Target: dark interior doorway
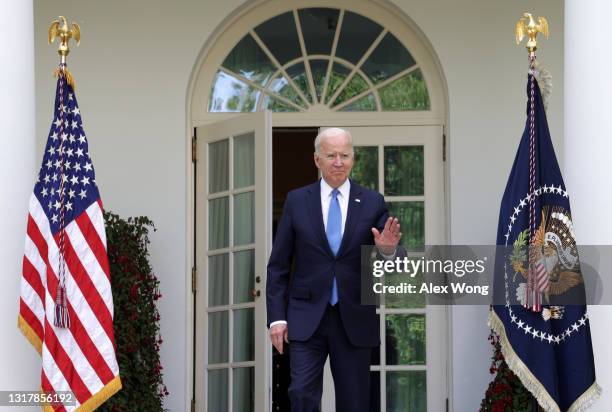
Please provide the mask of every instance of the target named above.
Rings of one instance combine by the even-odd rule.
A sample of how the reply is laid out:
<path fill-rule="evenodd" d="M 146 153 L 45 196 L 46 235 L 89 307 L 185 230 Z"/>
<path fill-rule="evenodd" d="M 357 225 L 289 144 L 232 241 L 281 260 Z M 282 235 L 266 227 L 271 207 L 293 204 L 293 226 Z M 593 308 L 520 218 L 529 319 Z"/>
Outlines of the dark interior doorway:
<path fill-rule="evenodd" d="M 276 233 L 276 228 L 281 217 L 284 204 L 288 192 L 296 188 L 310 184 L 316 181 L 318 177 L 318 171 L 313 161 L 314 141 L 318 133 L 318 128 L 273 128 L 272 146 L 273 170 L 272 174 L 273 204 L 273 239 Z M 273 348 L 273 372 L 272 411 L 277 412 L 290 412 L 290 405 L 288 395 L 288 389 L 290 381 L 289 364 L 289 357 L 287 351 L 282 356 Z"/>

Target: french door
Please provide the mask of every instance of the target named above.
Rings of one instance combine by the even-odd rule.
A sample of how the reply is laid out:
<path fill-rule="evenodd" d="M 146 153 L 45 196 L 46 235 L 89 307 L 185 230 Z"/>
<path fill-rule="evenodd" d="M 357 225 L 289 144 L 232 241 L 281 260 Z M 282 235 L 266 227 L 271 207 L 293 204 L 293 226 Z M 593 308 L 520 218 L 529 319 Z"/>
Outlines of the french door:
<path fill-rule="evenodd" d="M 196 211 L 196 256 L 197 278 L 196 307 L 196 385 L 195 392 L 196 410 L 204 412 L 264 412 L 269 406 L 269 367 L 271 354 L 267 335 L 265 301 L 265 275 L 271 240 L 271 124 L 269 111 L 243 115 L 197 128 Z"/>
<path fill-rule="evenodd" d="M 383 194 L 390 214 L 400 220 L 403 245 L 413 250 L 425 245 L 445 244 L 444 223 L 444 191 L 441 126 L 377 126 L 373 127 L 347 127 L 353 138 L 355 157 L 351 178 L 360 184 Z M 441 412 L 446 410 L 446 400 L 448 393 L 446 372 L 447 356 L 447 320 L 445 307 L 428 305 L 425 296 L 412 299 L 387 299 L 378 311 L 380 318 L 380 348 L 374 351 L 371 368 L 372 400 L 372 411 L 393 412 Z M 331 374 L 326 370 L 324 382 L 324 395 L 322 409 L 327 412 L 335 410 Z"/>

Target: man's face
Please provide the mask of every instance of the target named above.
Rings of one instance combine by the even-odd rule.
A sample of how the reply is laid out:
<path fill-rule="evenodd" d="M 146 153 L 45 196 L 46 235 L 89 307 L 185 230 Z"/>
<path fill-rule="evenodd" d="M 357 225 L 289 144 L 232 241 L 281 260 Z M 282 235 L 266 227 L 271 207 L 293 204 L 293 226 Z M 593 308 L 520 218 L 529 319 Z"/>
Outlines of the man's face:
<path fill-rule="evenodd" d="M 322 177 L 331 187 L 336 188 L 343 184 L 350 174 L 353 164 L 353 149 L 348 140 L 347 136 L 343 134 L 335 134 L 322 139 L 320 146 L 320 150 L 314 154 L 314 160 L 316 165 L 321 172 Z"/>

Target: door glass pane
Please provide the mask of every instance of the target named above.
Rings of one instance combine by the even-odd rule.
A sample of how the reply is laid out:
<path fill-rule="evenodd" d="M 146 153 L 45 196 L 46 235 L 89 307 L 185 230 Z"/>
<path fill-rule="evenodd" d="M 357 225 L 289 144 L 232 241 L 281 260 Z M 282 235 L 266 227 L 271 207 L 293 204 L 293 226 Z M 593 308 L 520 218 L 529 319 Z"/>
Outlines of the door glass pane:
<path fill-rule="evenodd" d="M 208 375 L 208 411 L 228 412 L 228 369 L 216 369 L 214 370 L 209 370 Z"/>
<path fill-rule="evenodd" d="M 337 9 L 323 8 L 309 8 L 307 9 L 302 9 L 298 11 L 301 28 L 306 48 L 307 54 L 311 55 L 316 54 L 330 54 L 334 36 L 338 20 L 339 12 Z"/>
<path fill-rule="evenodd" d="M 255 176 L 254 157 L 254 133 L 251 132 L 234 138 L 234 189 L 240 188 L 253 185 Z"/>
<path fill-rule="evenodd" d="M 362 66 L 362 70 L 367 74 L 374 83 L 377 83 L 395 75 L 403 70 L 415 65 L 415 61 L 407 50 L 393 34 L 387 33 L 375 49 Z"/>
<path fill-rule="evenodd" d="M 208 262 L 208 276 L 209 280 L 208 295 L 208 307 L 227 305 L 229 302 L 229 255 L 227 254 L 210 256 Z"/>
<path fill-rule="evenodd" d="M 252 308 L 234 310 L 234 345 L 233 362 L 254 361 L 254 309 Z"/>
<path fill-rule="evenodd" d="M 223 198 L 214 199 L 209 201 L 209 249 L 212 250 L 229 246 L 229 197 L 221 197 Z"/>
<path fill-rule="evenodd" d="M 355 64 L 361 59 L 363 55 L 382 31 L 382 27 L 378 24 L 367 18 L 352 12 L 347 11 L 344 15 L 342 26 L 338 43 L 336 55 Z"/>
<path fill-rule="evenodd" d="M 299 41 L 294 19 L 292 12 L 287 12 L 270 19 L 256 27 L 255 31 L 262 40 L 266 46 L 282 66 L 283 65 L 296 58 L 301 56 Z"/>
<path fill-rule="evenodd" d="M 255 285 L 254 279 L 255 275 L 254 270 L 254 259 L 255 257 L 254 250 L 245 250 L 247 251 L 236 252 L 234 255 L 234 297 L 233 303 L 237 304 L 238 303 L 250 302 L 254 299 L 251 293 Z"/>
<path fill-rule="evenodd" d="M 208 161 L 209 167 L 209 193 L 216 193 L 222 191 L 228 190 L 229 186 L 229 140 L 225 139 L 214 143 L 209 143 L 209 157 Z"/>
<path fill-rule="evenodd" d="M 240 245 L 252 243 L 254 242 L 254 192 L 248 192 L 240 194 L 234 196 L 234 245 Z"/>
<path fill-rule="evenodd" d="M 426 371 L 396 371 L 387 373 L 386 379 L 387 385 L 387 412 L 403 412 L 407 411 L 414 412 L 427 412 Z"/>
<path fill-rule="evenodd" d="M 211 364 L 229 362 L 229 353 L 228 349 L 229 345 L 229 341 L 228 337 L 229 333 L 228 318 L 229 320 L 228 311 L 222 311 L 218 312 L 213 312 L 209 314 L 208 322 L 208 363 Z"/>
<path fill-rule="evenodd" d="M 259 90 L 245 83 L 231 75 L 219 70 L 213 83 L 213 89 L 211 92 L 209 103 L 209 112 L 253 112 L 256 108 L 256 103 L 260 94 Z"/>
<path fill-rule="evenodd" d="M 426 341 L 425 314 L 387 314 L 385 318 L 386 336 L 386 363 L 389 365 L 424 365 L 426 361 Z"/>
<path fill-rule="evenodd" d="M 395 294 L 389 293 L 384 296 L 384 302 L 387 308 L 424 308 L 426 304 L 426 293 L 415 293 Z M 385 285 L 392 286 L 399 286 L 403 283 L 408 283 L 413 285 L 417 288 L 416 291 L 418 292 L 424 280 L 422 271 L 418 271 L 415 276 L 408 279 L 406 277 L 406 273 L 388 273 L 384 275 Z M 413 257 L 416 259 L 420 259 L 420 257 Z"/>
<path fill-rule="evenodd" d="M 223 63 L 223 66 L 233 72 L 261 85 L 265 85 L 267 81 L 276 70 L 276 68 L 250 34 L 247 34 L 232 50 Z"/>
<path fill-rule="evenodd" d="M 385 195 L 390 196 L 399 196 L 424 195 L 424 150 L 423 146 L 385 146 L 384 151 L 385 187 Z"/>
<path fill-rule="evenodd" d="M 237 368 L 233 370 L 233 412 L 254 412 L 254 368 L 251 367 L 247 368 Z"/>
<path fill-rule="evenodd" d="M 420 70 L 416 70 L 393 81 L 387 85 L 379 89 L 379 94 L 381 101 L 382 110 L 387 111 L 425 110 L 430 110 L 430 105 L 427 88 L 425 81 Z"/>
<path fill-rule="evenodd" d="M 413 201 L 409 202 L 387 202 L 389 215 L 398 218 L 401 226 L 402 237 L 400 241 L 402 245 L 412 249 L 420 248 L 425 245 L 424 208 L 424 202 L 420 201 Z"/>
<path fill-rule="evenodd" d="M 355 146 L 354 149 L 355 161 L 351 173 L 351 178 L 355 180 L 358 184 L 373 190 L 378 191 L 378 146 Z"/>

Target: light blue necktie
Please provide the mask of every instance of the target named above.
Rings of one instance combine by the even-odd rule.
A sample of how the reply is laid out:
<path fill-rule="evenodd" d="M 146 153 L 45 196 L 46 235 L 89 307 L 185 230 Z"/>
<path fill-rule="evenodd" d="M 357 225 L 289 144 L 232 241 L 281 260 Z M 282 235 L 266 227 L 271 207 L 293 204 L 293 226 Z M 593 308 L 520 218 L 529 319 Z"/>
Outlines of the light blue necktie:
<path fill-rule="evenodd" d="M 335 255 L 337 255 L 342 239 L 342 235 L 341 231 L 342 227 L 342 216 L 338 198 L 339 189 L 334 189 L 332 192 L 332 196 L 329 207 L 326 231 L 327 238 L 331 249 Z M 338 290 L 335 276 L 334 274 L 330 302 L 333 307 L 338 301 Z"/>

